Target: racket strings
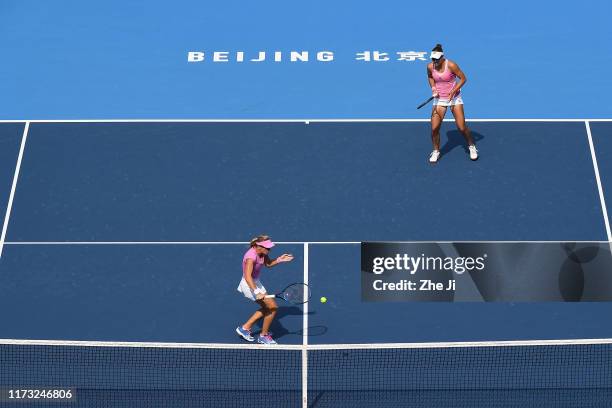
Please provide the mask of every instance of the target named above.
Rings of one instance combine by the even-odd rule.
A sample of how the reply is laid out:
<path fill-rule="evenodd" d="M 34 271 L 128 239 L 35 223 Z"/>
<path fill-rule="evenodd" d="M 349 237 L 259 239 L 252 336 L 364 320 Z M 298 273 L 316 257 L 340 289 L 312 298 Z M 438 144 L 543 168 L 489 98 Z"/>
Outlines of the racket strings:
<path fill-rule="evenodd" d="M 286 300 L 290 302 L 297 303 L 304 303 L 309 299 L 310 295 L 309 290 L 307 286 L 303 284 L 293 284 L 286 288 L 283 293 L 282 297 Z"/>

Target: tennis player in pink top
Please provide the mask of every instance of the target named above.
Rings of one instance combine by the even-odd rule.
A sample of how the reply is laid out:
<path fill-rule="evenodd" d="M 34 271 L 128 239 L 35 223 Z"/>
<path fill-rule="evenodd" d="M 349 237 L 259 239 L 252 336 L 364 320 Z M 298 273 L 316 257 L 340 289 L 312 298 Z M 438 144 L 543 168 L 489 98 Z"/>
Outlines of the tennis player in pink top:
<path fill-rule="evenodd" d="M 462 97 L 460 89 L 466 82 L 467 78 L 456 63 L 445 58 L 441 44 L 437 44 L 433 49 L 430 55 L 432 62 L 427 65 L 428 82 L 432 90 L 432 96 L 434 97 L 431 121 L 433 150 L 429 159 L 429 163 L 437 163 L 440 157 L 440 128 L 448 107 L 450 107 L 456 123 L 457 128 L 465 138 L 468 145 L 470 160 L 478 160 L 478 153 L 469 129 L 466 125 Z M 459 81 L 455 81 L 458 77 Z"/>
<path fill-rule="evenodd" d="M 275 245 L 268 236 L 263 235 L 255 238 L 250 241 L 250 248 L 244 255 L 242 264 L 243 276 L 237 289 L 240 292 L 248 299 L 259 304 L 260 308 L 242 325 L 236 328 L 237 335 L 252 343 L 255 339 L 251 334 L 251 329 L 254 323 L 263 317 L 262 329 L 260 334 L 257 339 L 259 343 L 266 344 L 277 344 L 272 338 L 269 329 L 277 311 L 278 307 L 274 298 L 264 298 L 267 293 L 259 278 L 263 266 L 272 267 L 284 262 L 289 262 L 293 260 L 293 255 L 289 254 L 284 254 L 273 260 L 269 259 L 269 252 Z"/>

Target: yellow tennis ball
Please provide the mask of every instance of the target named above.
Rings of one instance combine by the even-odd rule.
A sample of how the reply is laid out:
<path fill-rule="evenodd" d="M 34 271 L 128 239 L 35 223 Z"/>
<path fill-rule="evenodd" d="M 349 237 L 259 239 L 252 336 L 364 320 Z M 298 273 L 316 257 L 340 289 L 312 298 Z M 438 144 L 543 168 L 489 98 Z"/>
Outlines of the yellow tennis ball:
<path fill-rule="evenodd" d="M 327 302 L 327 298 L 325 297 L 321 297 L 320 301 L 322 302 L 320 303 L 325 303 Z"/>

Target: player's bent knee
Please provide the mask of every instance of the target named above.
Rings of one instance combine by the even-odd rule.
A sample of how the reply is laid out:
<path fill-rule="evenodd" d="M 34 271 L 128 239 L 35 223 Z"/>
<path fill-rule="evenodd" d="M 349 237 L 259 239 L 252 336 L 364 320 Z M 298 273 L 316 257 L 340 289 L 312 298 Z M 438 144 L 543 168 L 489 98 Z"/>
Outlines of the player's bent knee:
<path fill-rule="evenodd" d="M 267 313 L 267 314 L 276 312 L 278 308 L 277 304 L 273 300 L 270 302 L 266 302 L 265 309 L 265 313 Z"/>

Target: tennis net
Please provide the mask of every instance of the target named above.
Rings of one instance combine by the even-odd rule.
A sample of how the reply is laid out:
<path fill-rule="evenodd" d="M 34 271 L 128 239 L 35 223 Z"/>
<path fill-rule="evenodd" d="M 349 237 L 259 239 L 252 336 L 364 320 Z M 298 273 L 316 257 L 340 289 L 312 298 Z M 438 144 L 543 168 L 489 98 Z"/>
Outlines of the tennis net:
<path fill-rule="evenodd" d="M 278 346 L 219 344 L 72 342 L 20 340 L 0 340 L 0 406 L 39 407 L 242 407 L 248 404 L 261 404 L 271 407 L 553 407 L 612 407 L 612 339 L 588 340 L 458 343 L 288 345 Z M 71 399 L 34 398 L 36 390 L 70 390 Z"/>

